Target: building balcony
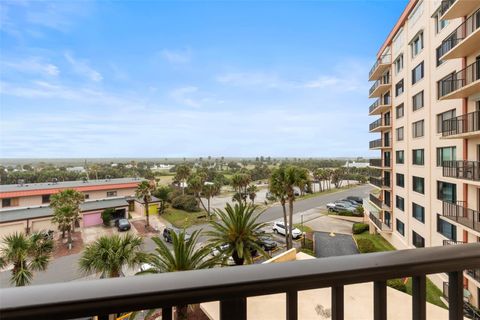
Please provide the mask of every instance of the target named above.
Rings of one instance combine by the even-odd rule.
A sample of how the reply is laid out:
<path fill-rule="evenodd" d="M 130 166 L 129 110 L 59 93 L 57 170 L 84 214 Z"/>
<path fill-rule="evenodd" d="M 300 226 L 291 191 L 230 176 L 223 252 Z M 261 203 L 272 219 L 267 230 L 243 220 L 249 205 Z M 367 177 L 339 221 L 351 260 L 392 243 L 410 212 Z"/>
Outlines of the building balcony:
<path fill-rule="evenodd" d="M 480 283 L 480 269 L 468 269 L 470 270 L 466 270 L 466 274 L 472 278 L 476 281 Z"/>
<path fill-rule="evenodd" d="M 369 142 L 369 148 L 374 150 L 375 149 L 387 149 L 392 147 L 391 139 L 386 140 L 384 139 L 377 139 Z"/>
<path fill-rule="evenodd" d="M 442 19 L 449 20 L 457 18 L 462 18 L 466 16 L 474 10 L 478 6 L 478 2 L 475 0 L 442 0 L 440 7 L 440 14 L 442 15 Z"/>
<path fill-rule="evenodd" d="M 389 76 L 383 76 L 373 84 L 369 91 L 369 98 L 380 97 L 388 91 L 391 87 L 391 77 Z"/>
<path fill-rule="evenodd" d="M 443 177 L 447 177 L 454 178 L 473 181 L 480 181 L 480 161 L 466 161 L 458 160 L 456 161 L 444 161 L 442 164 Z"/>
<path fill-rule="evenodd" d="M 388 158 L 384 158 L 383 160 L 381 159 L 370 159 L 369 161 L 369 165 L 370 167 L 384 170 L 388 170 L 391 169 L 391 160 Z"/>
<path fill-rule="evenodd" d="M 480 61 L 479 59 L 465 68 L 453 74 L 447 76 L 438 82 L 438 98 L 441 100 L 465 98 L 477 93 L 480 92 Z"/>
<path fill-rule="evenodd" d="M 369 73 L 369 79 L 370 81 L 379 79 L 385 71 L 389 68 L 390 68 L 392 62 L 391 60 L 391 56 L 390 54 L 386 54 L 377 59 L 377 60 L 371 69 Z"/>
<path fill-rule="evenodd" d="M 376 132 L 380 132 L 391 129 L 391 121 L 390 117 L 386 118 L 384 117 L 382 117 L 373 122 L 369 125 L 369 132 L 373 133 Z"/>
<path fill-rule="evenodd" d="M 371 309 L 365 313 L 376 319 L 387 319 L 388 308 L 386 280 L 412 277 L 412 309 L 405 311 L 405 316 L 425 320 L 427 311 L 426 294 L 426 275 L 448 272 L 449 319 L 463 319 L 463 270 L 480 268 L 480 243 L 469 243 L 459 247 L 445 246 L 333 257 L 289 262 L 218 268 L 117 278 L 89 280 L 2 289 L 0 309 L 2 320 L 21 319 L 70 319 L 97 316 L 101 319 L 108 319 L 110 315 L 142 310 L 162 309 L 162 320 L 172 320 L 172 309 L 176 306 L 218 301 L 217 320 L 247 320 L 247 299 L 262 295 L 285 294 L 285 299 L 273 305 L 265 303 L 264 307 L 282 310 L 285 319 L 294 320 L 299 318 L 302 302 L 300 292 L 313 289 L 328 288 L 329 301 L 325 307 L 329 309 L 332 319 L 343 319 L 353 304 L 344 301 L 345 286 L 373 282 L 371 294 Z"/>
<path fill-rule="evenodd" d="M 480 136 L 480 111 L 476 111 L 442 121 L 442 138 L 446 139 L 469 138 Z"/>
<path fill-rule="evenodd" d="M 452 203 L 443 201 L 442 210 L 442 216 L 463 226 L 469 228 L 478 232 L 480 232 L 480 215 L 478 211 L 473 210 L 466 207 L 465 206 L 464 202 Z"/>
<path fill-rule="evenodd" d="M 369 108 L 369 115 L 379 115 L 391 109 L 391 99 L 389 95 L 386 95 L 386 96 L 378 98 Z"/>
<path fill-rule="evenodd" d="M 444 246 L 451 245 L 463 244 L 467 242 L 462 241 L 450 240 L 443 240 L 443 244 Z"/>
<path fill-rule="evenodd" d="M 375 226 L 380 231 L 389 233 L 393 232 L 391 222 L 390 225 L 385 224 L 379 216 L 372 212 L 369 212 L 369 216 L 368 214 L 369 219 Z"/>
<path fill-rule="evenodd" d="M 369 183 L 372 184 L 372 185 L 382 189 L 390 189 L 391 187 L 391 183 L 390 179 L 385 179 L 381 177 L 369 177 Z"/>
<path fill-rule="evenodd" d="M 478 43 L 480 43 L 480 9 L 471 15 L 444 40 L 441 45 L 439 54 L 442 60 L 460 58 L 470 55 L 478 50 Z"/>

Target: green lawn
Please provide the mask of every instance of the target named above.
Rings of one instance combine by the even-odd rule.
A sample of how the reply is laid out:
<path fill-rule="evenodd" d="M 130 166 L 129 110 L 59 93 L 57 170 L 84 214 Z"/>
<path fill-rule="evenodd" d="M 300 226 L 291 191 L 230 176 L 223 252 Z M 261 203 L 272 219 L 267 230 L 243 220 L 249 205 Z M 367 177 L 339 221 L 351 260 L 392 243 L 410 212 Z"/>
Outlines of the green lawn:
<path fill-rule="evenodd" d="M 294 227 L 299 229 L 300 231 L 305 232 L 311 232 L 314 230 L 304 224 L 303 226 L 300 224 L 294 224 Z"/>
<path fill-rule="evenodd" d="M 376 234 L 371 234 L 367 231 L 361 234 L 357 234 L 353 235 L 357 241 L 360 239 L 367 239 L 371 240 L 378 252 L 379 251 L 389 251 L 396 250 L 395 248 L 380 235 Z"/>
<path fill-rule="evenodd" d="M 209 221 L 206 217 L 207 213 L 205 211 L 193 212 L 189 212 L 173 208 L 166 208 L 164 213 L 161 216 L 168 221 L 174 226 L 178 228 L 187 228 L 193 225 L 198 224 L 203 224 Z"/>
<path fill-rule="evenodd" d="M 426 287 L 426 289 L 427 301 L 440 307 L 447 309 L 447 308 L 440 298 L 442 296 L 442 292 L 439 288 L 434 285 L 432 281 L 427 278 Z M 411 295 L 412 293 L 412 280 L 410 277 L 406 285 L 407 287 L 407 293 Z"/>
<path fill-rule="evenodd" d="M 373 235 L 367 231 L 361 234 L 353 235 L 356 240 L 363 239 L 367 239 L 371 240 L 378 252 L 385 251 L 397 250 L 379 234 Z M 443 303 L 440 298 L 442 295 L 442 291 L 437 287 L 427 278 L 427 289 L 426 287 L 427 301 L 443 308 L 447 308 Z M 411 277 L 406 284 L 406 292 L 410 295 L 412 294 L 412 290 Z"/>

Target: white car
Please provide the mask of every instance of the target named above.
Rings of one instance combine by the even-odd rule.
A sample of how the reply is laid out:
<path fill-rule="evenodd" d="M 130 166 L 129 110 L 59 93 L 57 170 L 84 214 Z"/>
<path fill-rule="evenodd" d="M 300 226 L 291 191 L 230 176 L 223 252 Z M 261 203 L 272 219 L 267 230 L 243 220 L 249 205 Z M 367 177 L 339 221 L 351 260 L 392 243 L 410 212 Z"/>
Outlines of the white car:
<path fill-rule="evenodd" d="M 274 232 L 280 234 L 285 235 L 286 233 L 286 229 L 284 224 L 282 223 L 284 222 L 275 221 L 272 228 Z M 293 239 L 296 239 L 301 237 L 302 233 L 298 228 L 293 228 L 292 231 L 292 235 Z"/>

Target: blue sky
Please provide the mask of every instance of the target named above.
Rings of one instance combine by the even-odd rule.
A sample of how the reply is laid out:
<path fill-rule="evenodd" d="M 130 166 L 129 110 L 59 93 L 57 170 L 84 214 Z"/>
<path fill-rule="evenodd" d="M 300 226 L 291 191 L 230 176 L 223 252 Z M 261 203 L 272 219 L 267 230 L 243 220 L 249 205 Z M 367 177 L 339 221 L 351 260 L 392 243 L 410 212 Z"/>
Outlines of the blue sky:
<path fill-rule="evenodd" d="M 377 51 L 406 4 L 407 0 L 381 1 L 107 1 L 32 2 L 3 0 L 0 4 L 0 157 L 155 157 L 224 156 L 287 156 L 306 157 L 369 156 L 368 141 L 377 138 L 368 132 L 368 124 L 376 119 L 367 115 L 369 105 L 367 76 Z"/>

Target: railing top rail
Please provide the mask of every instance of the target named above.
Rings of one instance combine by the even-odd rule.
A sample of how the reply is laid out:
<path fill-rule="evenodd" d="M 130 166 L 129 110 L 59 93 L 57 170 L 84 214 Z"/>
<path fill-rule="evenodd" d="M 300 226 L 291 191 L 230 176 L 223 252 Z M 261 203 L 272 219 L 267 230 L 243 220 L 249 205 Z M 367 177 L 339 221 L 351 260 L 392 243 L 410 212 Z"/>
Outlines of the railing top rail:
<path fill-rule="evenodd" d="M 465 72 L 469 70 L 467 69 L 473 69 L 477 67 L 477 63 L 478 64 L 480 65 L 480 60 L 477 60 L 472 63 L 464 68 L 458 71 L 453 74 L 450 74 L 446 76 L 439 81 L 444 82 L 451 82 L 460 81 L 465 79 Z M 462 74 L 463 76 L 463 78 L 459 78 L 458 75 L 459 75 Z"/>
<path fill-rule="evenodd" d="M 49 319 L 69 318 L 99 314 L 105 314 L 164 307 L 180 304 L 219 300 L 224 300 L 229 298 L 285 292 L 286 289 L 302 290 L 366 282 L 419 275 L 455 271 L 480 267 L 480 242 L 455 246 L 448 246 L 326 258 L 272 264 L 222 268 L 120 278 L 93 280 L 3 289 L 0 292 L 1 301 L 0 312 L 2 319 L 41 318 L 48 316 Z"/>
<path fill-rule="evenodd" d="M 477 13 L 480 9 L 477 9 L 476 11 L 469 16 L 452 32 L 446 37 L 444 41 L 442 41 L 442 44 L 446 42 L 451 41 L 450 38 L 453 38 L 452 37 L 456 40 L 462 40 L 468 36 L 469 35 L 467 32 L 466 25 L 470 23 L 473 23 Z M 463 37 L 459 37 L 458 33 L 463 31 L 464 32 Z M 478 27 L 470 31 L 474 31 L 479 28 Z M 475 25 L 474 23 L 473 26 Z M 456 37 L 453 36 L 458 36 Z"/>
<path fill-rule="evenodd" d="M 389 54 L 387 53 L 378 58 L 372 67 L 369 72 L 369 76 L 371 76 L 374 72 L 377 67 L 381 64 L 390 64 L 391 62 L 391 54 Z M 386 58 L 388 59 L 390 60 L 386 60 Z"/>

